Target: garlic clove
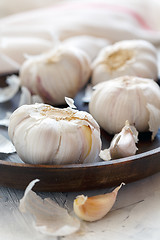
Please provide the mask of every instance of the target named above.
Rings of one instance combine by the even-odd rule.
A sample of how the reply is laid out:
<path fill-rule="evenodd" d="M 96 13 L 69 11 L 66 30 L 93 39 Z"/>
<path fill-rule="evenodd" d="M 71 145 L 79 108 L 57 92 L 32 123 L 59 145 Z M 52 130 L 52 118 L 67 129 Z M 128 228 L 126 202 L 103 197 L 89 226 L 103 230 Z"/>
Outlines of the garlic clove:
<path fill-rule="evenodd" d="M 86 112 L 75 110 L 69 107 L 64 109 L 56 108 L 46 104 L 40 104 L 36 104 L 28 105 L 24 105 L 15 110 L 11 116 L 8 131 L 10 138 L 14 144 L 18 154 L 23 161 L 27 163 L 38 164 L 60 164 L 81 163 L 94 162 L 98 161 L 98 157 L 101 147 L 100 129 L 99 126 L 90 114 Z"/>
<path fill-rule="evenodd" d="M 124 40 L 126 41 L 121 41 L 107 47 L 103 48 L 93 63 L 92 70 L 93 68 L 92 80 L 92 84 L 95 85 L 98 83 L 118 77 L 126 75 L 130 75 L 153 79 L 157 81 L 158 77 L 157 53 L 156 49 L 151 43 L 144 40 Z"/>
<path fill-rule="evenodd" d="M 114 204 L 116 200 L 117 194 L 122 185 L 124 185 L 124 183 L 121 184 L 121 185 L 116 188 L 110 193 L 106 193 L 106 194 L 89 197 L 83 195 L 77 196 L 77 197 L 74 201 L 73 206 L 75 214 L 81 219 L 87 221 L 91 222 L 96 221 L 104 217 L 110 210 Z"/>
<path fill-rule="evenodd" d="M 109 149 L 101 150 L 100 155 L 99 155 L 103 160 L 107 160 L 121 158 L 130 156 L 135 155 L 135 154 L 138 149 L 136 146 L 136 144 L 138 141 L 138 133 L 135 127 L 130 125 L 128 121 L 126 121 L 125 126 L 124 126 L 119 134 L 116 134 L 111 142 Z"/>

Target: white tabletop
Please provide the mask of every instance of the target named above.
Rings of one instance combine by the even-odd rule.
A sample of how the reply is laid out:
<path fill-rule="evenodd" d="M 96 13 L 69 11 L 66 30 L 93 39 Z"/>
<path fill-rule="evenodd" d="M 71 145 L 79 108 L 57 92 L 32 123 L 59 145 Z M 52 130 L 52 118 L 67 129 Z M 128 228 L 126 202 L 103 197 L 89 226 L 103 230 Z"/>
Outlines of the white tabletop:
<path fill-rule="evenodd" d="M 59 239 L 76 240 L 95 240 L 99 239 L 128 240 L 130 239 L 135 240 L 160 240 L 160 173 L 157 174 L 133 183 L 127 184 L 120 190 L 115 204 L 111 211 L 102 219 L 96 222 L 90 223 L 85 223 L 83 233 L 79 234 L 75 234 L 65 237 L 57 237 L 59 238 L 44 235 L 36 231 L 34 227 L 34 223 L 31 216 L 21 213 L 18 208 L 20 199 L 23 197 L 24 191 L 17 190 L 3 187 L 0 188 L 0 239 L 11 240 L 38 240 L 42 239 L 45 240 L 54 239 L 61 240 Z M 59 192 L 54 193 L 36 193 L 43 198 L 49 197 L 57 202 L 62 206 L 70 210 L 72 209 L 73 200 L 78 194 L 90 195 L 101 194 L 113 189 L 102 189 L 100 190 L 84 192 L 63 193 Z"/>

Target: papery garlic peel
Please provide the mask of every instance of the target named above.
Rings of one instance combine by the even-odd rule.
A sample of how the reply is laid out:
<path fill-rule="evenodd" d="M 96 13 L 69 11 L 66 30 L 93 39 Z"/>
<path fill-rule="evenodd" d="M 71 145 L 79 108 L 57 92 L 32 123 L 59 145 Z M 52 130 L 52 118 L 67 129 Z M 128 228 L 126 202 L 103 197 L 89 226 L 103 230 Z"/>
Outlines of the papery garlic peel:
<path fill-rule="evenodd" d="M 152 139 L 154 139 L 160 125 L 160 89 L 157 83 L 151 79 L 146 79 L 133 76 L 125 76 L 103 82 L 96 85 L 93 92 L 89 105 L 89 111 L 99 124 L 103 128 L 109 133 L 112 134 L 119 133 L 124 125 L 125 121 L 128 120 L 131 125 L 135 126 L 138 132 L 144 132 L 150 130 L 152 133 Z"/>
<path fill-rule="evenodd" d="M 125 125 L 122 129 L 121 132 L 115 135 L 111 142 L 109 149 L 101 150 L 100 155 L 99 155 L 103 160 L 107 160 L 125 157 L 131 156 L 135 154 L 138 149 L 136 146 L 136 144 L 138 141 L 138 133 L 135 127 L 130 125 L 128 121 L 126 121 Z"/>
<path fill-rule="evenodd" d="M 55 105 L 65 104 L 64 96 L 68 96 L 66 97 L 74 98 L 80 89 L 86 84 L 89 79 L 91 71 L 89 57 L 81 50 L 76 48 L 62 47 L 59 46 L 51 51 L 33 58 L 31 58 L 25 61 L 20 70 L 20 77 L 21 85 L 26 87 L 30 90 L 32 94 L 38 95 L 42 98 L 45 103 L 49 103 Z"/>
<path fill-rule="evenodd" d="M 119 187 L 115 188 L 111 193 L 108 193 L 100 195 L 89 197 L 83 195 L 77 196 L 77 197 L 74 201 L 73 206 L 75 214 L 81 219 L 87 221 L 91 222 L 99 220 L 105 216 L 110 210 L 114 204 L 116 200 L 117 194 L 122 185 L 124 185 L 124 183 L 122 183 Z"/>
<path fill-rule="evenodd" d="M 130 75 L 153 79 L 157 81 L 158 79 L 158 72 L 157 55 L 157 51 L 155 47 L 151 43 L 144 40 L 125 40 L 103 48 L 95 60 L 92 67 L 93 69 L 92 77 L 92 81 L 93 85 L 108 80 L 125 75 Z"/>
<path fill-rule="evenodd" d="M 52 106 L 44 104 L 36 104 L 32 105 L 24 105 L 15 110 L 11 116 L 8 131 L 10 137 L 16 149 L 17 153 L 24 162 L 35 164 L 60 164 L 79 163 L 96 162 L 101 148 L 100 129 L 97 123 L 89 113 L 68 108 L 61 109 L 52 107 Z"/>

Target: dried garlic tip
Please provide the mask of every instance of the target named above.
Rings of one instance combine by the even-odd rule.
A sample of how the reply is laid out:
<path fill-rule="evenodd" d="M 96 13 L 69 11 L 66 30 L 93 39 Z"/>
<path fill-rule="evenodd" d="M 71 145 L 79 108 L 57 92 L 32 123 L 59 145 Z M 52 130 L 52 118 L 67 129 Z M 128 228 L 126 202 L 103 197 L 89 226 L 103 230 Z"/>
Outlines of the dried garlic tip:
<path fill-rule="evenodd" d="M 99 124 L 103 128 L 109 133 L 112 134 L 119 133 L 124 125 L 127 118 L 129 122 L 133 127 L 134 125 L 138 132 L 151 131 L 152 133 L 152 139 L 154 139 L 160 125 L 160 89 L 157 83 L 151 79 L 147 79 L 131 76 L 125 76 L 114 79 L 97 84 L 94 88 L 95 90 L 92 95 L 89 105 L 89 111 Z"/>
<path fill-rule="evenodd" d="M 49 105 L 39 103 L 32 105 L 23 105 L 13 112 L 10 118 L 8 133 L 16 149 L 17 153 L 24 162 L 35 164 L 62 164 L 79 163 L 96 162 L 101 148 L 100 130 L 98 125 L 91 115 L 89 113 L 68 108 L 61 109 L 53 107 Z"/>
<path fill-rule="evenodd" d="M 92 81 L 93 85 L 111 79 L 125 75 L 130 75 L 137 76 L 145 78 L 150 78 L 156 80 L 158 79 L 158 74 L 157 53 L 156 48 L 150 43 L 144 40 L 128 40 L 126 41 L 121 41 L 116 43 L 101 50 L 98 56 L 95 60 L 92 67 L 93 67 Z"/>
<path fill-rule="evenodd" d="M 91 222 L 99 220 L 105 216 L 110 210 L 114 204 L 116 200 L 117 194 L 122 185 L 124 185 L 124 183 L 122 183 L 119 187 L 115 188 L 111 193 L 106 193 L 106 194 L 89 197 L 83 195 L 77 196 L 77 197 L 74 201 L 73 206 L 75 214 L 81 219 L 87 221 Z"/>
<path fill-rule="evenodd" d="M 130 125 L 128 121 L 126 121 L 125 126 L 124 126 L 119 134 L 116 134 L 111 142 L 109 149 L 101 150 L 101 151 L 99 156 L 104 160 L 108 160 L 113 159 L 126 157 L 134 155 L 138 149 L 137 150 L 136 144 L 138 141 L 138 133 L 135 127 Z"/>
<path fill-rule="evenodd" d="M 74 98 L 78 91 L 85 85 L 88 80 L 90 76 L 91 69 L 90 68 L 89 58 L 82 50 L 74 48 L 69 48 L 65 47 L 58 47 L 53 50 L 49 52 L 27 60 L 22 66 L 20 70 L 20 75 L 21 85 L 26 87 L 30 90 L 32 94 L 38 95 L 42 98 L 45 103 L 49 103 L 55 105 L 64 104 L 65 102 L 64 97 L 67 96 L 71 98 Z"/>
<path fill-rule="evenodd" d="M 91 61 L 93 61 L 97 56 L 100 50 L 105 47 L 109 45 L 110 44 L 109 41 L 104 38 L 100 38 L 92 36 L 82 35 L 78 36 L 75 36 L 68 38 L 62 42 L 65 46 L 73 46 L 78 48 L 82 50 L 87 53 Z"/>

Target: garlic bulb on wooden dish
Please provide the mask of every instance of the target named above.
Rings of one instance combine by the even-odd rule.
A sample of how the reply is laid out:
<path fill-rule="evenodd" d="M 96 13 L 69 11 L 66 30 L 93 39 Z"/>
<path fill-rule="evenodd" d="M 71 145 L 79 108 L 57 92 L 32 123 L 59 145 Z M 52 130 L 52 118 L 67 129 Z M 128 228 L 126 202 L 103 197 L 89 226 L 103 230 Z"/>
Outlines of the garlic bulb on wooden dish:
<path fill-rule="evenodd" d="M 156 49 L 151 43 L 144 40 L 124 40 L 126 41 L 121 41 L 102 49 L 97 57 L 93 63 L 92 81 L 93 85 L 108 80 L 113 79 L 120 76 L 127 75 L 137 76 L 145 78 L 150 78 L 156 80 L 158 79 L 158 73 L 157 54 Z"/>
<path fill-rule="evenodd" d="M 110 43 L 109 41 L 104 38 L 100 38 L 92 36 L 82 35 L 78 36 L 75 36 L 68 38 L 62 42 L 65 46 L 73 46 L 78 48 L 82 50 L 87 53 L 91 61 L 93 61 L 97 56 L 100 50 L 105 47 L 109 45 Z"/>
<path fill-rule="evenodd" d="M 152 133 L 152 139 L 154 139 L 160 125 L 160 89 L 157 83 L 151 79 L 140 78 L 133 76 L 124 76 L 118 78 L 103 82 L 98 84 L 94 87 L 95 91 L 93 91 L 89 105 L 89 110 L 92 115 L 102 128 L 104 128 L 108 133 L 113 134 L 120 132 L 125 123 L 127 119 L 131 125 L 135 126 L 138 132 L 151 131 Z"/>
<path fill-rule="evenodd" d="M 23 64 L 20 70 L 20 77 L 21 85 L 26 87 L 30 90 L 33 95 L 38 95 L 42 98 L 45 103 L 49 103 L 55 105 L 65 104 L 64 96 L 74 98 L 78 91 L 85 85 L 89 78 L 91 72 L 89 60 L 88 56 L 81 50 L 76 48 L 58 47 L 45 54 L 40 55 L 29 59 Z"/>
<path fill-rule="evenodd" d="M 15 110 L 11 116 L 8 130 L 9 136 L 15 146 L 17 153 L 25 163 L 38 164 L 62 164 L 81 163 L 96 162 L 101 148 L 101 143 L 99 126 L 90 114 L 86 112 L 75 110 L 69 107 L 61 109 L 52 107 L 51 105 L 37 103 L 32 105 L 24 105 Z"/>

